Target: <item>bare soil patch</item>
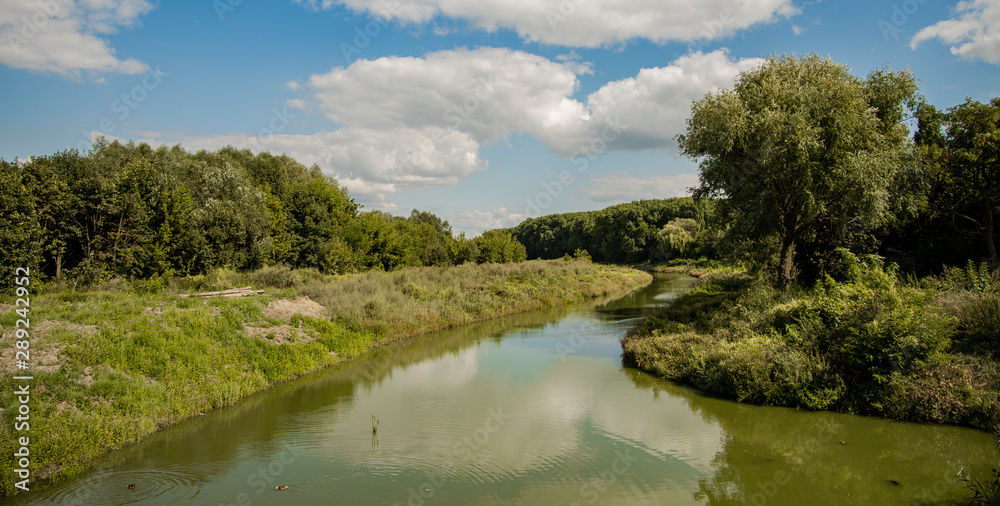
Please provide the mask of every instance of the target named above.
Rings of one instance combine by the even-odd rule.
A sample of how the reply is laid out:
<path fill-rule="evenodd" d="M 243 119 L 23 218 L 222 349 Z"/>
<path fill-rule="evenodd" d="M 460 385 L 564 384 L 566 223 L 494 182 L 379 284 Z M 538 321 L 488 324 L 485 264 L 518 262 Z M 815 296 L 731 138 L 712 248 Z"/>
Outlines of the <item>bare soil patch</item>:
<path fill-rule="evenodd" d="M 58 344 L 50 335 L 55 330 L 64 330 L 75 334 L 88 335 L 98 332 L 97 326 L 79 324 L 63 321 L 42 321 L 30 327 L 29 371 L 46 372 L 56 372 L 61 365 L 58 354 L 65 347 Z M 17 350 L 14 345 L 16 328 L 6 328 L 0 338 L 0 359 L 4 372 L 13 373 L 19 371 L 17 367 L 17 360 L 23 357 L 17 357 Z"/>
<path fill-rule="evenodd" d="M 307 317 L 323 319 L 327 319 L 324 306 L 312 300 L 307 296 L 301 296 L 291 300 L 285 299 L 272 301 L 267 307 L 262 310 L 263 314 L 270 318 L 288 321 L 296 314 Z"/>

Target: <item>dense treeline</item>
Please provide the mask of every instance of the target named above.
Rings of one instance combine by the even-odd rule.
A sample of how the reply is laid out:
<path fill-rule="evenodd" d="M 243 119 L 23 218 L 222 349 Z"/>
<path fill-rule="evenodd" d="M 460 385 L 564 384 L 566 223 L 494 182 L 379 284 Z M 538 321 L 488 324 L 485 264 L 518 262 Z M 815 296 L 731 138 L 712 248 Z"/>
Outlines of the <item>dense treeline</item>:
<path fill-rule="evenodd" d="M 596 211 L 547 215 L 526 220 L 509 231 L 526 249 L 529 258 L 556 259 L 584 249 L 597 261 L 620 263 L 658 262 L 678 258 L 727 258 L 755 266 L 776 280 L 778 265 L 784 263 L 788 278 L 809 285 L 827 273 L 843 269 L 836 248 L 846 248 L 858 255 L 877 254 L 898 265 L 902 271 L 923 275 L 941 272 L 943 267 L 985 262 L 995 267 L 1000 264 L 997 255 L 995 218 L 1000 204 L 1000 148 L 1000 98 L 985 104 L 971 100 L 942 112 L 912 96 L 908 107 L 918 124 L 912 138 L 906 138 L 903 124 L 906 103 L 899 103 L 879 141 L 889 153 L 866 169 L 853 167 L 855 181 L 844 181 L 840 186 L 859 186 L 882 180 L 881 188 L 803 189 L 803 203 L 788 200 L 795 178 L 776 186 L 772 196 L 765 197 L 766 190 L 739 187 L 729 191 L 746 199 L 740 203 L 703 190 L 697 197 L 636 201 Z M 724 154 L 725 158 L 743 160 L 747 167 L 732 169 L 734 183 L 766 179 L 764 163 L 785 164 L 788 160 L 764 160 L 761 146 L 749 142 L 742 154 Z M 827 202 L 811 203 L 818 208 L 807 224 L 800 223 L 783 260 L 780 254 L 782 240 L 778 233 L 783 209 L 801 209 L 819 198 L 818 190 L 828 191 Z M 851 153 L 845 157 L 870 157 L 869 153 Z M 890 131 L 894 137 L 888 148 L 884 146 Z M 882 72 L 870 78 L 888 80 Z M 914 90 L 903 86 L 903 94 Z"/>
<path fill-rule="evenodd" d="M 4 284 L 11 280 L 13 268 L 25 266 L 50 278 L 89 282 L 116 276 L 138 279 L 160 276 L 200 274 L 217 267 L 250 270 L 271 265 L 316 269 L 327 274 L 477 262 L 505 262 L 525 260 L 524 248 L 500 230 L 472 239 L 453 235 L 449 223 L 430 213 L 415 210 L 407 219 L 375 211 L 363 212 L 344 189 L 314 166 L 308 169 L 289 157 L 225 148 L 212 152 L 188 153 L 179 146 L 152 149 L 149 145 L 99 141 L 87 155 L 70 150 L 16 164 L 0 161 L 0 214 L 6 223 L 0 232 L 0 261 Z"/>
<path fill-rule="evenodd" d="M 964 265 L 967 261 L 988 262 L 996 269 L 1000 264 L 995 240 L 996 230 L 994 221 L 1000 207 L 1000 98 L 994 98 L 987 105 L 970 99 L 943 112 L 928 104 L 921 104 L 916 111 L 917 129 L 914 135 L 915 152 L 920 161 L 923 184 L 917 194 L 919 205 L 914 213 L 904 218 L 898 226 L 887 229 L 881 237 L 881 253 L 906 269 L 924 273 L 940 269 L 942 265 Z"/>
<path fill-rule="evenodd" d="M 529 258 L 552 259 L 574 254 L 578 250 L 586 250 L 595 261 L 618 263 L 636 263 L 668 259 L 673 253 L 668 244 L 666 248 L 661 239 L 664 227 L 674 220 L 683 219 L 693 220 L 699 224 L 697 230 L 706 230 L 705 234 L 712 234 L 705 225 L 710 219 L 715 203 L 708 199 L 695 200 L 689 197 L 638 201 L 613 206 L 597 211 L 555 214 L 526 220 L 510 230 L 514 237 L 525 246 Z M 711 242 L 699 241 L 706 248 L 693 248 L 687 253 L 696 257 L 711 253 Z"/>

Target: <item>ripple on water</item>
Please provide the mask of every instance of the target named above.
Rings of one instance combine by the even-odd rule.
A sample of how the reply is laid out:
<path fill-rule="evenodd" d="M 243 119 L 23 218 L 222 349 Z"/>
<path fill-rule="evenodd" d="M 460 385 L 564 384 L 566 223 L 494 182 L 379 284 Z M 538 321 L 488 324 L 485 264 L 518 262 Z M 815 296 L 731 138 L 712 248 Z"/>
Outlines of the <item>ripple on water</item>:
<path fill-rule="evenodd" d="M 198 494 L 200 485 L 188 475 L 166 471 L 133 471 L 127 471 L 102 473 L 80 481 L 68 487 L 61 487 L 46 494 L 41 494 L 32 498 L 32 504 L 95 505 L 152 504 L 186 503 L 192 501 Z M 129 488 L 129 484 L 134 484 L 134 488 Z"/>

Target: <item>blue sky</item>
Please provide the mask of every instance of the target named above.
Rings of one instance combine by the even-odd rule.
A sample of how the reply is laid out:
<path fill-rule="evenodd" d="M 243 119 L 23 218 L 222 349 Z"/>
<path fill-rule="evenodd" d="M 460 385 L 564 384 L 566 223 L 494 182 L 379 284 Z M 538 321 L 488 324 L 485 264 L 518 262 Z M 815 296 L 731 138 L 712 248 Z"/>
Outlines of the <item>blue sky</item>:
<path fill-rule="evenodd" d="M 1000 94 L 1000 0 L 860 2 L 776 0 L 479 0 L 213 0 L 157 3 L 146 0 L 0 0 L 0 111 L 0 157 L 10 160 L 88 146 L 96 136 L 213 150 L 226 145 L 286 153 L 335 177 L 366 208 L 406 215 L 413 208 L 439 213 L 459 231 L 473 232 L 515 224 L 529 216 L 600 208 L 637 199 L 678 196 L 697 183 L 695 162 L 677 156 L 675 136 L 682 132 L 691 102 L 716 89 L 730 86 L 737 75 L 771 53 L 817 53 L 844 64 L 860 77 L 883 65 L 914 71 L 926 100 L 944 109 L 970 98 L 986 101 Z"/>

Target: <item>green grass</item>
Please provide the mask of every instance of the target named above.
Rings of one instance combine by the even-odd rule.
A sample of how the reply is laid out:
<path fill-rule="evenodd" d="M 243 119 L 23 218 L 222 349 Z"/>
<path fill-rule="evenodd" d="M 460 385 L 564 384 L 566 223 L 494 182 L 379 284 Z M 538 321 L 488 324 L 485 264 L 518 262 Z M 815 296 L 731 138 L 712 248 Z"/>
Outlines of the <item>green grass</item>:
<path fill-rule="evenodd" d="M 431 331 L 515 313 L 576 302 L 632 289 L 649 282 L 650 275 L 630 269 L 598 265 L 583 260 L 471 265 L 447 268 L 421 268 L 343 276 L 326 276 L 314 271 L 272 267 L 249 273 L 218 270 L 204 276 L 144 282 L 135 287 L 118 279 L 87 291 L 69 291 L 57 285 L 38 287 L 31 300 L 32 359 L 48 349 L 52 365 L 33 369 L 30 428 L 32 485 L 39 479 L 60 479 L 76 475 L 107 452 L 135 442 L 161 428 L 218 407 L 229 405 L 275 384 L 367 352 L 374 346 Z M 9 456 L 15 451 L 13 425 L 17 404 L 11 370 L 0 377 L 2 419 L 0 451 Z M 267 315 L 271 302 L 305 296 L 322 305 L 322 314 L 292 314 L 285 318 Z M 266 291 L 262 296 L 238 298 L 184 298 L 181 294 L 249 285 Z M 0 307 L 0 325 L 4 330 L 0 346 L 13 349 L 13 325 L 17 318 L 11 306 Z M 0 460 L 0 494 L 15 493 L 11 458 Z M 276 336 L 285 331 L 290 337 L 277 345 Z M 256 338 L 247 333 L 248 327 L 262 329 Z"/>
<path fill-rule="evenodd" d="M 897 419 L 964 425 L 990 431 L 1000 430 L 1000 365 L 996 361 L 1000 315 L 996 293 L 987 283 L 971 291 L 963 284 L 940 279 L 900 281 L 893 266 L 885 267 L 875 258 L 860 261 L 850 255 L 848 272 L 839 281 L 828 277 L 814 286 L 777 290 L 744 273 L 721 273 L 708 276 L 622 341 L 625 359 L 631 364 L 658 375 L 695 386 L 706 391 L 747 402 L 878 415 Z"/>
<path fill-rule="evenodd" d="M 680 258 L 671 260 L 665 263 L 649 266 L 648 270 L 655 272 L 688 274 L 694 277 L 700 277 L 712 274 L 731 273 L 741 273 L 747 270 L 743 264 L 726 261 L 709 259 L 702 257 L 698 259 Z"/>

